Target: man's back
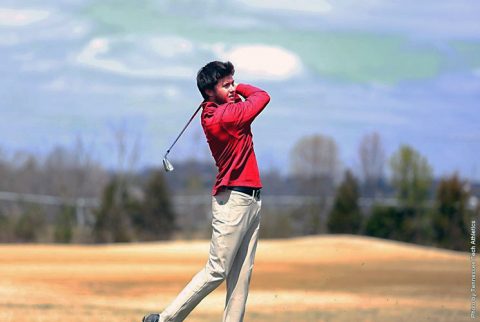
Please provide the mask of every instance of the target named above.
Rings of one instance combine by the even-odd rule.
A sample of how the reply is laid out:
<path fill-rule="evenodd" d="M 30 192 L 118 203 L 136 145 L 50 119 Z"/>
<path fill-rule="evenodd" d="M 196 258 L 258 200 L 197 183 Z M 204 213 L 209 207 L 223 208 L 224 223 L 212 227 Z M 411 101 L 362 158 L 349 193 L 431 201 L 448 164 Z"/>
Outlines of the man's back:
<path fill-rule="evenodd" d="M 206 101 L 202 103 L 203 110 L 201 118 L 201 122 L 211 151 L 216 163 L 218 170 L 218 174 L 212 192 L 214 196 L 221 188 L 227 186 L 245 186 L 255 188 L 262 188 L 258 167 L 253 146 L 252 134 L 250 125 L 258 114 L 263 110 L 268 103 L 270 99 L 269 95 L 264 91 L 251 85 L 239 84 L 235 91 L 247 100 L 243 101 L 238 97 L 234 103 L 227 103 L 219 105 L 214 102 Z"/>

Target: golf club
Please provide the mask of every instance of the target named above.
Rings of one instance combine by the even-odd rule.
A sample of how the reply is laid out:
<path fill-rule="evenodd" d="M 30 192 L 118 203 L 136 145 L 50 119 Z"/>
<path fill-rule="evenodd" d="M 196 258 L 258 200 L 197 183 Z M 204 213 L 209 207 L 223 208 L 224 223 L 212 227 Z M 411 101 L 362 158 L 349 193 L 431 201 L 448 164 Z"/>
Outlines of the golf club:
<path fill-rule="evenodd" d="M 187 123 L 182 130 L 173 143 L 169 148 L 165 154 L 163 160 L 163 165 L 166 172 L 169 172 L 174 170 L 174 168 L 170 161 L 167 158 L 167 156 L 180 137 L 184 132 L 188 126 L 191 122 L 198 112 L 200 110 L 201 106 L 200 105 Z"/>

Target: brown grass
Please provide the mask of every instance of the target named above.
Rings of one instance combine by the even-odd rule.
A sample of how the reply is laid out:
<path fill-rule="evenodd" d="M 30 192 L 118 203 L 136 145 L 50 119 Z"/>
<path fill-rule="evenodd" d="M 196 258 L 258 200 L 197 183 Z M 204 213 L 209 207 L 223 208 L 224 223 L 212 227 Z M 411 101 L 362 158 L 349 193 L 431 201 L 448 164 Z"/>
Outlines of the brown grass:
<path fill-rule="evenodd" d="M 260 240 L 258 248 L 245 321 L 265 322 L 320 321 L 470 321 L 470 257 L 468 253 L 461 253 L 371 238 L 343 235 L 281 240 Z M 158 311 L 168 304 L 191 278 L 206 262 L 209 243 L 205 241 L 185 242 L 173 242 L 96 246 L 20 245 L 0 245 L 0 321 L 79 321 L 140 321 L 144 313 Z M 221 321 L 225 292 L 223 284 L 199 304 L 186 321 Z"/>

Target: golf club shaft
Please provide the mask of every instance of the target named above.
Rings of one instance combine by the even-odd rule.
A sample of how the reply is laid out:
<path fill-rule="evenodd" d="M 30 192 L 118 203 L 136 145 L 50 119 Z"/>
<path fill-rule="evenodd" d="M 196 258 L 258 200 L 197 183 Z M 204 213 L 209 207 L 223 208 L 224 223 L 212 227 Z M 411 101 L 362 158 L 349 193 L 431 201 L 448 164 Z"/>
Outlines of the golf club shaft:
<path fill-rule="evenodd" d="M 186 124 L 180 133 L 172 144 L 167 151 L 164 157 L 166 157 L 170 151 L 173 147 L 184 132 L 188 126 L 191 122 L 198 112 L 200 110 L 201 106 L 199 106 L 188 122 Z"/>

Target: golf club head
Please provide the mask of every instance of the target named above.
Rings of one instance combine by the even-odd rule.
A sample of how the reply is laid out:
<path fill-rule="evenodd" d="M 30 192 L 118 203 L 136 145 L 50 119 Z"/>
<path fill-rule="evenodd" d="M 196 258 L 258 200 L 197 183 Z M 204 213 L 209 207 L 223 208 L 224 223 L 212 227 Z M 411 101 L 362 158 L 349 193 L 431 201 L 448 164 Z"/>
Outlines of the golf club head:
<path fill-rule="evenodd" d="M 167 158 L 165 157 L 163 160 L 163 165 L 166 172 L 169 172 L 174 170 L 174 167 L 173 166 Z"/>

